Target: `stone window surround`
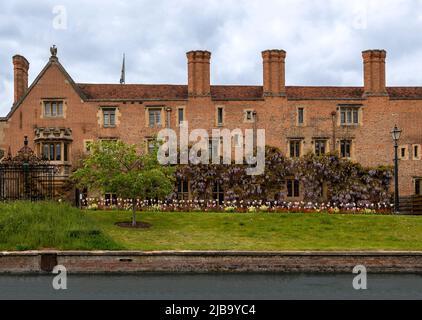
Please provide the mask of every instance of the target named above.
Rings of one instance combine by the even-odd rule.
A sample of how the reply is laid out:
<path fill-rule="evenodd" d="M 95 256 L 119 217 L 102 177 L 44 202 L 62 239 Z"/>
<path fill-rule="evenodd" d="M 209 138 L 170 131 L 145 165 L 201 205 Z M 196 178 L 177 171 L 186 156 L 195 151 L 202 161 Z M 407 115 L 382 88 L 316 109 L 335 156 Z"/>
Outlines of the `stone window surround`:
<path fill-rule="evenodd" d="M 85 154 L 87 154 L 91 151 L 88 150 L 88 145 L 89 143 L 93 143 L 95 141 L 92 139 L 84 139 L 83 142 L 83 149 Z"/>
<path fill-rule="evenodd" d="M 340 127 L 353 127 L 362 126 L 363 124 L 363 112 L 364 106 L 361 104 L 338 104 L 337 107 L 337 126 Z M 341 109 L 343 108 L 354 108 L 358 109 L 358 123 L 341 123 Z"/>
<path fill-rule="evenodd" d="M 421 144 L 413 144 L 411 145 L 412 155 L 412 160 L 421 160 L 422 158 L 421 154 L 422 150 L 421 148 Z M 416 157 L 415 154 L 415 146 L 417 149 L 417 153 L 418 153 Z"/>
<path fill-rule="evenodd" d="M 314 137 L 313 137 L 311 142 L 312 146 L 312 152 L 315 153 L 316 153 L 315 146 L 316 141 L 324 141 L 325 143 L 325 153 L 323 154 L 326 154 L 330 152 L 330 138 L 325 136 L 321 136 L 321 137 L 316 136 Z"/>
<path fill-rule="evenodd" d="M 166 107 L 164 105 L 160 104 L 158 105 L 149 105 L 145 106 L 145 127 L 148 128 L 154 129 L 155 128 L 164 128 L 166 125 L 166 110 L 165 112 Z M 152 110 L 150 109 L 155 109 L 160 110 L 160 126 L 158 126 L 150 127 L 149 118 L 149 110 Z"/>
<path fill-rule="evenodd" d="M 66 119 L 67 109 L 67 102 L 66 98 L 57 97 L 53 97 L 51 98 L 41 98 L 40 103 L 41 110 L 40 115 L 40 119 Z M 62 102 L 62 115 L 58 116 L 46 116 L 45 113 L 45 109 L 44 105 L 48 102 Z"/>
<path fill-rule="evenodd" d="M 406 145 L 399 145 L 398 148 L 398 159 L 403 160 L 409 160 L 409 145 L 405 144 Z M 402 150 L 404 150 L 404 156 L 402 156 Z"/>
<path fill-rule="evenodd" d="M 176 127 L 179 127 L 180 126 L 179 121 L 179 110 L 183 110 L 183 121 L 187 121 L 186 118 L 186 107 L 184 106 L 177 106 L 176 109 L 177 110 L 176 115 Z"/>
<path fill-rule="evenodd" d="M 181 200 L 183 199 L 179 199 L 179 195 L 187 195 L 187 199 L 184 200 L 188 200 L 191 199 L 191 185 L 189 179 L 185 178 L 181 178 L 183 179 L 179 179 L 176 181 L 177 187 L 177 197 L 180 201 Z M 187 192 L 183 191 L 179 192 L 179 183 L 181 183 L 181 181 L 186 182 L 187 182 Z M 182 186 L 183 188 L 183 185 Z"/>
<path fill-rule="evenodd" d="M 336 151 L 337 151 L 340 158 L 342 158 L 352 160 L 356 159 L 355 158 L 355 147 L 356 143 L 355 141 L 355 137 L 340 137 L 336 139 L 336 144 L 337 146 Z M 341 154 L 341 141 L 344 141 L 342 140 L 347 140 L 351 141 L 350 150 L 350 157 L 342 157 Z"/>
<path fill-rule="evenodd" d="M 226 113 L 225 112 L 225 106 L 221 105 L 216 105 L 215 108 L 215 125 L 216 127 L 220 127 L 224 126 L 225 122 Z M 218 120 L 218 110 L 221 109 L 222 109 L 222 123 L 219 123 Z"/>
<path fill-rule="evenodd" d="M 297 106 L 295 111 L 296 125 L 301 127 L 306 126 L 306 108 L 303 106 Z M 303 122 L 301 123 L 299 123 L 299 111 L 300 109 L 303 110 Z"/>
<path fill-rule="evenodd" d="M 243 111 L 243 122 L 246 123 L 254 123 L 255 121 L 253 113 L 254 113 L 255 109 L 251 108 L 245 108 Z M 247 115 L 250 111 L 251 115 L 251 119 L 247 119 Z"/>
<path fill-rule="evenodd" d="M 300 181 L 294 178 L 295 177 L 290 177 L 285 179 L 286 197 L 286 199 L 292 200 L 296 200 L 300 199 L 302 194 L 301 185 Z M 292 191 L 293 195 L 291 196 L 288 195 L 288 186 L 289 182 L 291 183 Z M 299 195 L 295 196 L 295 181 L 297 181 L 298 190 L 298 194 Z"/>
<path fill-rule="evenodd" d="M 292 158 L 290 155 L 290 145 L 291 141 L 299 141 L 300 143 L 299 153 L 299 157 L 302 157 L 300 156 L 304 155 L 304 148 L 305 138 L 303 137 L 288 137 L 287 140 L 287 154 L 286 152 L 287 158 Z M 295 156 L 294 158 L 296 158 Z"/>
<path fill-rule="evenodd" d="M 100 128 L 107 129 L 112 129 L 117 127 L 120 125 L 120 121 L 121 115 L 119 107 L 116 105 L 102 105 L 98 107 L 97 116 L 97 122 Z M 115 121 L 114 126 L 104 126 L 103 119 L 103 109 L 112 109 L 114 108 L 115 110 Z"/>

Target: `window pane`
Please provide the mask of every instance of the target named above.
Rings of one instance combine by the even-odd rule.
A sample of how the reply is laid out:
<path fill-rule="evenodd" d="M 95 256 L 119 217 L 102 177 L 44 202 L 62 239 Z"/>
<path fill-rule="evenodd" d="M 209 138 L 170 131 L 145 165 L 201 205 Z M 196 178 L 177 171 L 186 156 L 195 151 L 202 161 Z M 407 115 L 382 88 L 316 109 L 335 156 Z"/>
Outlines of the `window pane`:
<path fill-rule="evenodd" d="M 181 108 L 179 108 L 178 111 L 178 115 L 179 125 L 183 120 L 184 122 L 184 110 Z"/>
<path fill-rule="evenodd" d="M 57 144 L 56 145 L 56 160 L 59 161 L 61 160 L 61 144 L 59 143 Z"/>
<path fill-rule="evenodd" d="M 341 140 L 340 145 L 340 151 L 341 157 L 350 157 L 351 155 L 350 156 L 351 145 L 351 141 L 349 140 Z"/>
<path fill-rule="evenodd" d="M 54 144 L 50 144 L 49 146 L 50 150 L 49 157 L 50 155 L 49 159 L 51 160 L 54 160 Z"/>
<path fill-rule="evenodd" d="M 346 121 L 349 125 L 352 121 L 352 118 L 351 120 L 352 115 L 352 111 L 349 109 L 347 109 L 347 113 L 346 111 L 347 117 Z"/>
<path fill-rule="evenodd" d="M 304 112 L 303 108 L 299 108 L 298 111 L 298 122 L 299 124 L 303 124 L 304 117 L 302 116 L 304 116 Z"/>
<path fill-rule="evenodd" d="M 298 180 L 294 180 L 294 197 L 299 197 L 299 182 Z"/>
<path fill-rule="evenodd" d="M 110 120 L 109 118 L 110 122 L 110 125 L 113 126 L 115 125 L 115 116 L 114 112 L 111 112 L 110 115 Z"/>
<path fill-rule="evenodd" d="M 48 144 L 44 144 L 43 147 L 43 158 L 45 159 L 49 159 L 49 146 Z"/>
<path fill-rule="evenodd" d="M 149 125 L 150 127 L 154 127 L 155 125 L 155 119 L 154 114 L 150 109 L 149 114 Z"/>
<path fill-rule="evenodd" d="M 318 156 L 319 155 L 325 154 L 325 143 L 327 143 L 323 140 L 316 140 L 315 143 L 315 152 Z"/>
<path fill-rule="evenodd" d="M 149 113 L 149 126 L 152 127 L 156 127 L 161 125 L 161 110 L 155 110 L 153 109 L 148 111 Z"/>
<path fill-rule="evenodd" d="M 45 103 L 44 108 L 44 113 L 46 116 L 50 116 L 51 115 L 51 111 L 50 113 L 51 110 L 50 107 L 51 109 L 50 103 Z"/>
<path fill-rule="evenodd" d="M 358 111 L 359 110 L 355 109 L 353 111 L 353 122 L 354 124 L 358 124 Z"/>
<path fill-rule="evenodd" d="M 292 180 L 288 180 L 287 183 L 287 195 L 288 197 L 292 197 L 293 195 L 293 191 Z"/>
<path fill-rule="evenodd" d="M 160 110 L 156 110 L 155 112 L 156 116 L 156 125 L 159 126 L 161 125 L 161 112 Z"/>
<path fill-rule="evenodd" d="M 58 105 L 57 115 L 60 116 L 64 115 L 63 114 L 63 103 L 61 102 L 59 102 Z"/>
<path fill-rule="evenodd" d="M 351 157 L 351 141 L 346 141 L 346 157 Z"/>
<path fill-rule="evenodd" d="M 345 124 L 346 121 L 345 116 L 345 112 L 343 109 L 341 112 L 341 124 Z"/>
<path fill-rule="evenodd" d="M 421 195 L 421 188 L 422 180 L 415 180 L 415 194 L 417 195 Z"/>
<path fill-rule="evenodd" d="M 66 143 L 64 143 L 64 161 L 68 161 L 68 144 Z"/>
<path fill-rule="evenodd" d="M 218 120 L 217 118 L 218 124 L 222 124 L 223 122 L 223 110 L 222 108 L 218 108 L 217 110 L 218 114 Z"/>

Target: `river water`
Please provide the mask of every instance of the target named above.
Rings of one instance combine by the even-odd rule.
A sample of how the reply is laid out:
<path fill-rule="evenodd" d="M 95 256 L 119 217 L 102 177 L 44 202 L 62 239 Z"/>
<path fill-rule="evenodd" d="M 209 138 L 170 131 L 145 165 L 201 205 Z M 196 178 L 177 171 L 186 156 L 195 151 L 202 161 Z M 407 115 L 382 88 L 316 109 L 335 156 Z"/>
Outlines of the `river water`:
<path fill-rule="evenodd" d="M 242 300 L 279 299 L 422 299 L 422 275 L 412 274 L 367 274 L 367 290 L 354 290 L 352 283 L 355 274 L 255 274 L 240 273 L 236 274 L 151 274 L 105 275 L 67 275 L 67 290 L 55 290 L 52 284 L 54 275 L 0 275 L 0 299 L 172 299 L 210 300 L 219 299 L 238 299 Z"/>

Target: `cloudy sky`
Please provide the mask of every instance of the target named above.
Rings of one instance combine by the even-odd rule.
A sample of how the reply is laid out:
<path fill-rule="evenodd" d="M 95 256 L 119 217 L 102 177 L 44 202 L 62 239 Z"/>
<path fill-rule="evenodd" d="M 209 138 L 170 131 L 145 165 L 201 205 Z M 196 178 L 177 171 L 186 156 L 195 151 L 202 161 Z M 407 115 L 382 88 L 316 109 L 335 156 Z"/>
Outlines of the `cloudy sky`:
<path fill-rule="evenodd" d="M 126 83 L 186 83 L 186 59 L 185 52 L 194 49 L 206 49 L 212 51 L 211 81 L 215 84 L 262 84 L 262 65 L 260 51 L 272 48 L 281 48 L 287 50 L 286 71 L 286 84 L 291 85 L 362 85 L 362 73 L 361 50 L 375 48 L 386 49 L 388 53 L 387 78 L 388 85 L 422 85 L 422 1 L 414 0 L 367 1 L 315 0 L 292 1 L 274 0 L 219 0 L 144 0 L 140 1 L 72 0 L 0 1 L 0 116 L 5 115 L 11 107 L 13 94 L 13 78 L 12 55 L 22 54 L 30 61 L 30 83 L 49 59 L 49 46 L 57 44 L 59 59 L 76 82 L 119 83 L 122 54 L 126 53 Z"/>

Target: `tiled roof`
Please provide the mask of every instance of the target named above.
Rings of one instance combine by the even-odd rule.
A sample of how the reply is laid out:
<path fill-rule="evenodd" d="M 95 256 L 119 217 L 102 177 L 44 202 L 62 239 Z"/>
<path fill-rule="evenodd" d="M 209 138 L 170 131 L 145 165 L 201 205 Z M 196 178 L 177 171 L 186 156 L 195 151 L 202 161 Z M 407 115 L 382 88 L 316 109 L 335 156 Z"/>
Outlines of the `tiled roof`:
<path fill-rule="evenodd" d="M 186 99 L 188 94 L 186 85 L 155 85 L 133 84 L 77 84 L 88 99 L 102 100 L 113 99 L 111 100 L 121 99 L 125 100 L 126 99 L 140 100 L 145 99 Z"/>
<path fill-rule="evenodd" d="M 390 98 L 411 99 L 421 99 L 422 97 L 422 87 L 388 87 L 387 89 L 388 95 L 389 93 Z"/>
<path fill-rule="evenodd" d="M 318 86 L 286 86 L 286 94 L 289 99 L 358 99 L 362 98 L 363 92 L 363 87 L 340 87 Z"/>
<path fill-rule="evenodd" d="M 187 85 L 169 85 L 165 84 L 161 85 L 129 84 L 76 84 L 88 99 L 97 100 L 146 100 L 150 99 L 165 100 L 174 100 L 187 99 L 188 95 Z M 286 86 L 286 92 L 288 99 L 361 99 L 363 94 L 363 87 L 341 87 L 319 86 Z M 263 90 L 262 86 L 222 85 L 213 85 L 211 88 L 211 95 L 214 100 L 239 100 L 262 99 L 263 94 Z M 422 87 L 388 87 L 387 90 L 390 98 L 401 99 L 422 99 Z"/>

